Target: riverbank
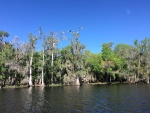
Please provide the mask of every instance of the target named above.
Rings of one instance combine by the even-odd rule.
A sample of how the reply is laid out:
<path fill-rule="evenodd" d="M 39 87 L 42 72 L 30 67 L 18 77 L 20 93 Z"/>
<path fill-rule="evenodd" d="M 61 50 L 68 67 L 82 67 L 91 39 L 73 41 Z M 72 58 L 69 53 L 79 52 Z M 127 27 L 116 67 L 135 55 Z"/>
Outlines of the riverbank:
<path fill-rule="evenodd" d="M 121 82 L 111 82 L 113 83 L 105 82 L 97 82 L 95 83 L 88 83 L 91 85 L 102 85 L 113 84 L 111 85 L 116 84 L 130 84 L 132 83 L 125 82 L 119 83 Z"/>
<path fill-rule="evenodd" d="M 119 83 L 121 82 L 114 82 L 110 83 L 106 82 L 98 82 L 94 83 L 82 84 L 83 85 L 109 85 L 122 84 L 147 84 L 143 82 L 136 83 L 126 82 Z M 55 84 L 51 84 L 46 86 L 36 85 L 31 86 L 34 87 L 55 87 L 68 86 L 77 86 L 75 85 L 69 85 Z M 11 88 L 25 88 L 30 87 L 28 85 L 14 86 L 7 86 L 7 85 L 4 87 L 0 87 L 0 89 Z M 81 86 L 81 85 L 80 84 L 80 86 Z"/>

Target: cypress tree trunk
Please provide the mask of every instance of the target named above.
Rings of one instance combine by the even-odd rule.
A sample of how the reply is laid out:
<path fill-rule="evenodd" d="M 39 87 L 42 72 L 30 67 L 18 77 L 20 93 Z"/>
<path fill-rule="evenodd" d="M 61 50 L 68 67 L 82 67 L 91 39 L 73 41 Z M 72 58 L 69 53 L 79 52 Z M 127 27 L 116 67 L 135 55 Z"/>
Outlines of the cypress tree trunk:
<path fill-rule="evenodd" d="M 42 82 L 41 85 L 44 86 L 45 86 L 44 83 L 44 59 L 45 61 L 44 56 L 44 49 L 43 51 L 43 58 L 42 67 L 42 71 L 41 82 Z"/>
<path fill-rule="evenodd" d="M 139 77 L 139 72 L 141 63 L 140 65 L 140 59 L 139 57 L 138 64 L 138 68 L 137 77 Z"/>
<path fill-rule="evenodd" d="M 29 80 L 29 86 L 30 86 L 34 85 L 32 83 L 32 65 L 33 57 L 33 53 L 31 54 L 30 63 L 30 68 L 29 73 L 30 71 Z"/>
<path fill-rule="evenodd" d="M 149 76 L 148 74 L 147 76 L 147 82 L 149 85 Z M 147 69 L 147 75 L 148 73 L 148 71 Z"/>
<path fill-rule="evenodd" d="M 52 51 L 52 57 L 51 62 L 52 70 L 51 83 L 52 85 L 53 83 L 53 65 L 54 55 L 53 50 Z M 52 45 L 52 49 L 54 48 L 55 43 L 53 41 Z"/>
<path fill-rule="evenodd" d="M 147 84 L 149 84 L 149 75 L 147 78 Z"/>
<path fill-rule="evenodd" d="M 110 74 L 110 78 L 109 82 L 111 83 L 111 76 Z"/>
<path fill-rule="evenodd" d="M 51 58 L 52 62 L 51 60 L 52 71 L 51 80 L 51 84 L 53 84 L 53 51 L 52 53 L 52 60 Z"/>
<path fill-rule="evenodd" d="M 136 82 L 136 73 L 134 77 L 134 82 Z"/>

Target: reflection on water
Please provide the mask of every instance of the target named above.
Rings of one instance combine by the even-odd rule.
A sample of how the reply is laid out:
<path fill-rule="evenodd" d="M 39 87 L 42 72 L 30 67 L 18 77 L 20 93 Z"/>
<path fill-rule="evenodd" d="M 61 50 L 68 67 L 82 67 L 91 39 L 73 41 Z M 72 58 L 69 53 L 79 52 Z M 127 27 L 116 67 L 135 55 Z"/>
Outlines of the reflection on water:
<path fill-rule="evenodd" d="M 97 85 L 93 86 L 88 85 L 84 86 L 77 86 L 55 87 L 34 87 L 18 89 L 1 89 L 0 92 L 0 113 L 44 113 L 59 112 L 64 113 L 71 112 L 86 113 L 88 112 L 93 113 L 98 112 L 96 113 L 105 112 L 109 112 L 113 113 L 118 112 L 128 112 L 145 113 L 150 111 L 150 106 L 149 108 L 150 102 L 149 100 L 150 96 L 150 85 Z"/>
<path fill-rule="evenodd" d="M 30 108 L 32 105 L 32 89 L 34 88 L 30 87 L 27 89 L 27 91 L 26 95 L 23 96 L 25 97 L 27 101 L 24 101 L 27 103 L 24 103 L 24 106 L 26 110 L 30 109 Z M 22 98 L 23 100 L 25 99 L 23 98 Z"/>
<path fill-rule="evenodd" d="M 32 88 L 31 86 L 29 89 L 28 87 L 28 92 L 26 96 L 27 96 L 27 100 L 28 100 L 26 104 L 25 105 L 26 111 L 29 112 L 35 112 L 35 113 L 39 112 L 43 112 L 44 104 L 45 101 L 44 96 L 44 87 Z"/>

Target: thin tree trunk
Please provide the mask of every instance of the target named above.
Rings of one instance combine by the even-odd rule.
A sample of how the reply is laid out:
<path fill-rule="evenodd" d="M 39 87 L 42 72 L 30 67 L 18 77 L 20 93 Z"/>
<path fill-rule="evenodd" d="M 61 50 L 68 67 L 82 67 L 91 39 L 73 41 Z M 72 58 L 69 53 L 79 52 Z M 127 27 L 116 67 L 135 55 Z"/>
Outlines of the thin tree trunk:
<path fill-rule="evenodd" d="M 52 61 L 51 62 L 52 70 L 51 83 L 53 83 L 53 51 L 52 54 Z"/>
<path fill-rule="evenodd" d="M 139 57 L 138 64 L 138 70 L 137 75 L 139 78 L 139 74 L 140 64 L 140 59 Z"/>
<path fill-rule="evenodd" d="M 149 84 L 149 75 L 147 78 L 147 84 Z"/>
<path fill-rule="evenodd" d="M 8 80 L 8 85 L 11 85 L 11 77 L 9 75 Z"/>
<path fill-rule="evenodd" d="M 43 56 L 42 69 L 42 75 L 41 80 L 42 84 L 40 85 L 45 86 L 44 83 L 44 59 L 45 61 L 44 56 L 44 49 L 43 51 Z"/>
<path fill-rule="evenodd" d="M 148 69 L 147 72 L 147 82 L 149 85 L 149 80 Z"/>
<path fill-rule="evenodd" d="M 29 82 L 29 86 L 30 86 L 34 85 L 32 83 L 32 65 L 33 57 L 33 53 L 31 54 L 30 65 L 30 71 Z"/>
<path fill-rule="evenodd" d="M 109 80 L 111 84 L 111 74 L 110 76 L 110 80 Z"/>
<path fill-rule="evenodd" d="M 136 73 L 134 77 L 135 81 L 133 82 L 136 82 Z"/>
<path fill-rule="evenodd" d="M 51 82 L 53 85 L 53 65 L 54 55 L 52 50 L 52 62 L 51 60 L 52 72 Z M 56 43 L 53 43 L 53 49 L 55 44 Z"/>
<path fill-rule="evenodd" d="M 147 83 L 149 84 L 149 76 L 148 79 Z"/>

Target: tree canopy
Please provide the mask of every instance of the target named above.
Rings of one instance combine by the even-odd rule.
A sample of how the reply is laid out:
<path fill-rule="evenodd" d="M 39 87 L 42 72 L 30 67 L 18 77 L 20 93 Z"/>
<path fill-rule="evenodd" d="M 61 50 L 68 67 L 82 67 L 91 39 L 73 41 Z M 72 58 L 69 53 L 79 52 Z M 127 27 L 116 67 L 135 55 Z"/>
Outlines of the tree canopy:
<path fill-rule="evenodd" d="M 29 39 L 27 43 L 19 43 L 19 38 L 15 36 L 14 43 L 6 42 L 2 41 L 4 37 L 9 37 L 9 33 L 4 31 L 0 31 L 0 84 L 2 87 L 8 85 L 30 85 L 28 86 L 38 85 L 42 86 L 54 84 L 72 85 L 76 85 L 79 79 L 80 84 L 84 84 L 94 82 L 106 82 L 110 83 L 115 82 L 126 82 L 133 83 L 142 82 L 149 83 L 150 71 L 150 38 L 146 38 L 140 41 L 138 40 L 134 40 L 133 45 L 123 44 L 116 44 L 113 50 L 112 46 L 116 43 L 109 42 L 111 43 L 104 43 L 102 46 L 102 51 L 96 54 L 86 49 L 85 45 L 80 42 L 80 37 L 81 28 L 76 32 L 72 31 L 68 32 L 71 34 L 72 38 L 67 38 L 70 44 L 65 47 L 59 49 L 54 45 L 58 45 L 60 41 L 65 37 L 60 34 L 56 35 L 53 31 L 49 33 L 51 34 L 46 36 L 43 32 L 36 36 L 29 33 L 28 38 Z M 43 41 L 43 49 L 40 51 L 36 51 L 35 46 L 36 46 L 36 42 L 40 37 Z M 99 49 L 98 47 L 94 49 Z"/>

